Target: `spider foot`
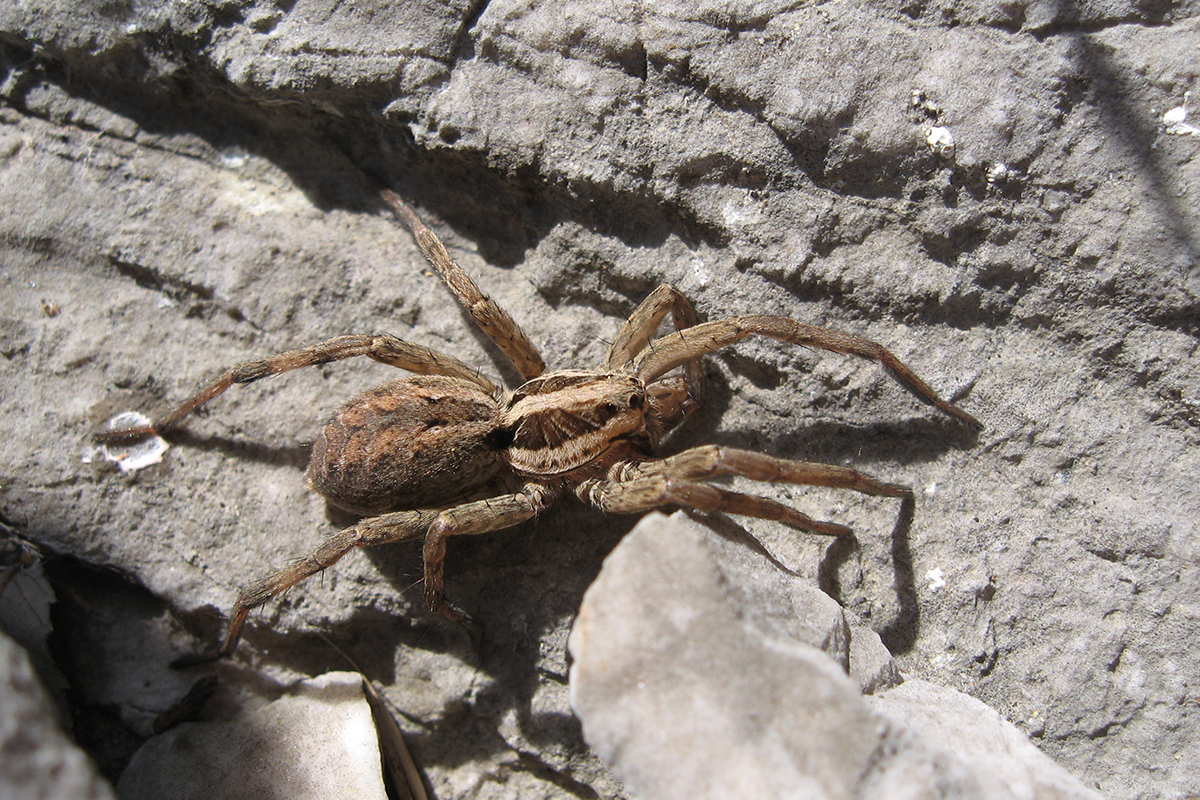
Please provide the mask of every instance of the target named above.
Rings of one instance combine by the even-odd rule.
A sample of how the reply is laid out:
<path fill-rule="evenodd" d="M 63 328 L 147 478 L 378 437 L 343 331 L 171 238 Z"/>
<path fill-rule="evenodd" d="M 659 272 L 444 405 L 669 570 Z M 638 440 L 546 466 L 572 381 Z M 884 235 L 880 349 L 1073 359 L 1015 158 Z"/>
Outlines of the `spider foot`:
<path fill-rule="evenodd" d="M 116 429 L 98 432 L 93 434 L 92 439 L 96 444 L 107 445 L 131 442 L 159 435 L 159 431 L 153 426 L 148 425 Z"/>
<path fill-rule="evenodd" d="M 479 654 L 482 643 L 482 627 L 474 618 L 464 611 L 452 605 L 443 599 L 436 603 L 430 603 L 427 597 L 427 604 L 433 613 L 457 625 L 466 631 L 471 640 L 474 651 Z"/>
<path fill-rule="evenodd" d="M 443 602 L 437 607 L 429 609 L 436 614 L 470 631 L 476 632 L 480 630 L 480 626 L 469 614 L 447 602 Z"/>

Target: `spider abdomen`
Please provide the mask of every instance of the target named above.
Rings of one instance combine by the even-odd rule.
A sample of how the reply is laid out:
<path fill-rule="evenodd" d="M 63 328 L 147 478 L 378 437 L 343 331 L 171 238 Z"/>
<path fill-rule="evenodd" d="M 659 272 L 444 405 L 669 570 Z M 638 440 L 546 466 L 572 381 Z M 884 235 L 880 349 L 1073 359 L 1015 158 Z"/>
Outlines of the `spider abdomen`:
<path fill-rule="evenodd" d="M 334 505 L 357 514 L 372 515 L 398 510 L 431 507 L 461 498 L 468 490 L 482 485 L 495 476 L 503 463 L 491 436 L 497 430 L 497 403 L 490 395 L 460 379 L 438 376 L 419 376 L 386 383 L 355 396 L 332 417 L 315 442 L 307 474 L 310 485 Z"/>

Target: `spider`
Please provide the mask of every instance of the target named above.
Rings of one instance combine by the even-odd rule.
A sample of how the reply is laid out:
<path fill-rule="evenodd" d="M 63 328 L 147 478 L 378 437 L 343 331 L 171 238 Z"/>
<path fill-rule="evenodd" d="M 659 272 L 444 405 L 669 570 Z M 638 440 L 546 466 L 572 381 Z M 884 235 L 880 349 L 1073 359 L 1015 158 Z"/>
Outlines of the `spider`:
<path fill-rule="evenodd" d="M 250 611 L 333 564 L 354 548 L 423 538 L 424 601 L 431 612 L 469 626 L 471 620 L 444 597 L 443 572 L 448 538 L 508 528 L 533 518 L 568 493 L 605 512 L 638 513 L 668 505 L 773 520 L 815 534 L 846 535 L 849 527 L 812 518 L 775 500 L 709 484 L 718 476 L 741 476 L 750 480 L 842 488 L 872 495 L 909 497 L 911 488 L 877 480 L 848 467 L 792 460 L 724 446 L 704 445 L 662 458 L 653 455 L 661 440 L 702 404 L 706 388 L 700 357 L 753 335 L 875 360 L 920 400 L 978 431 L 982 426 L 974 417 L 944 400 L 889 350 L 870 340 L 776 316 L 741 316 L 700 323 L 690 301 L 672 285 L 659 285 L 622 325 L 599 369 L 546 371 L 542 357 L 518 325 L 454 262 L 440 240 L 394 192 L 381 193 L 458 300 L 526 381 L 512 392 L 453 357 L 387 334 L 343 335 L 318 344 L 234 366 L 172 412 L 149 425 L 105 431 L 96 438 L 109 444 L 165 432 L 233 386 L 297 369 L 362 356 L 417 374 L 365 390 L 338 410 L 313 444 L 306 481 L 332 505 L 363 518 L 325 539 L 316 549 L 241 591 L 216 658 L 232 655 Z M 676 331 L 654 339 L 669 314 Z"/>

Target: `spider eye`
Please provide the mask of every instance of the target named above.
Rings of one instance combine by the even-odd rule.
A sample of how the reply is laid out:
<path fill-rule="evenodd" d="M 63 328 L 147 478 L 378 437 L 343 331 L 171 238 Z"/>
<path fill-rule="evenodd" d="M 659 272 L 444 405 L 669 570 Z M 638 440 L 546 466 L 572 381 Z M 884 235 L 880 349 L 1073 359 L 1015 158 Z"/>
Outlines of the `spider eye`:
<path fill-rule="evenodd" d="M 628 401 L 628 404 L 631 409 L 640 409 L 643 405 L 643 399 L 640 395 L 631 395 Z"/>
<path fill-rule="evenodd" d="M 604 411 L 609 415 L 615 415 L 619 409 L 617 405 L 611 402 L 609 402 L 604 404 Z"/>

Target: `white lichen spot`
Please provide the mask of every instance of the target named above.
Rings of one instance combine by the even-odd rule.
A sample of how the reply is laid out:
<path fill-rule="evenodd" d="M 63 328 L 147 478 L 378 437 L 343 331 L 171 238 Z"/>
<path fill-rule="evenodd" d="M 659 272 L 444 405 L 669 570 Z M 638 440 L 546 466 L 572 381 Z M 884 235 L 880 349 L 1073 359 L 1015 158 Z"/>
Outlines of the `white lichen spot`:
<path fill-rule="evenodd" d="M 939 568 L 935 568 L 926 572 L 924 577 L 928 584 L 928 591 L 933 592 L 945 587 L 946 583 L 943 571 Z"/>
<path fill-rule="evenodd" d="M 1200 129 L 1185 122 L 1188 115 L 1187 105 L 1190 98 L 1190 92 L 1185 92 L 1183 103 L 1179 106 L 1170 109 L 1162 115 L 1162 121 L 1166 133 L 1170 135 L 1189 135 L 1200 136 Z"/>
<path fill-rule="evenodd" d="M 116 463 L 122 472 L 130 473 L 161 462 L 165 453 L 170 447 L 160 436 L 154 435 L 133 442 L 100 446 L 100 452 L 105 459 Z M 124 412 L 110 419 L 108 423 L 109 430 L 150 425 L 152 421 L 143 414 L 136 412 Z"/>
<path fill-rule="evenodd" d="M 999 185 L 1021 180 L 1022 174 L 1018 171 L 1001 162 L 997 162 L 988 168 L 986 174 L 988 186 L 993 188 Z"/>
<path fill-rule="evenodd" d="M 949 128 L 942 126 L 936 126 L 926 129 L 926 142 L 933 152 L 939 157 L 948 160 L 953 160 L 955 149 L 955 140 Z"/>
<path fill-rule="evenodd" d="M 925 487 L 924 491 L 925 495 L 931 497 L 935 496 L 938 490 L 938 484 L 936 481 L 932 481 Z"/>
<path fill-rule="evenodd" d="M 706 269 L 703 259 L 697 257 L 692 259 L 690 264 L 698 286 L 705 289 L 709 283 L 709 275 Z"/>
<path fill-rule="evenodd" d="M 250 157 L 248 152 L 243 148 L 239 146 L 233 146 L 222 150 L 219 155 L 219 161 L 224 168 L 233 169 L 237 169 L 243 166 L 248 162 Z"/>

